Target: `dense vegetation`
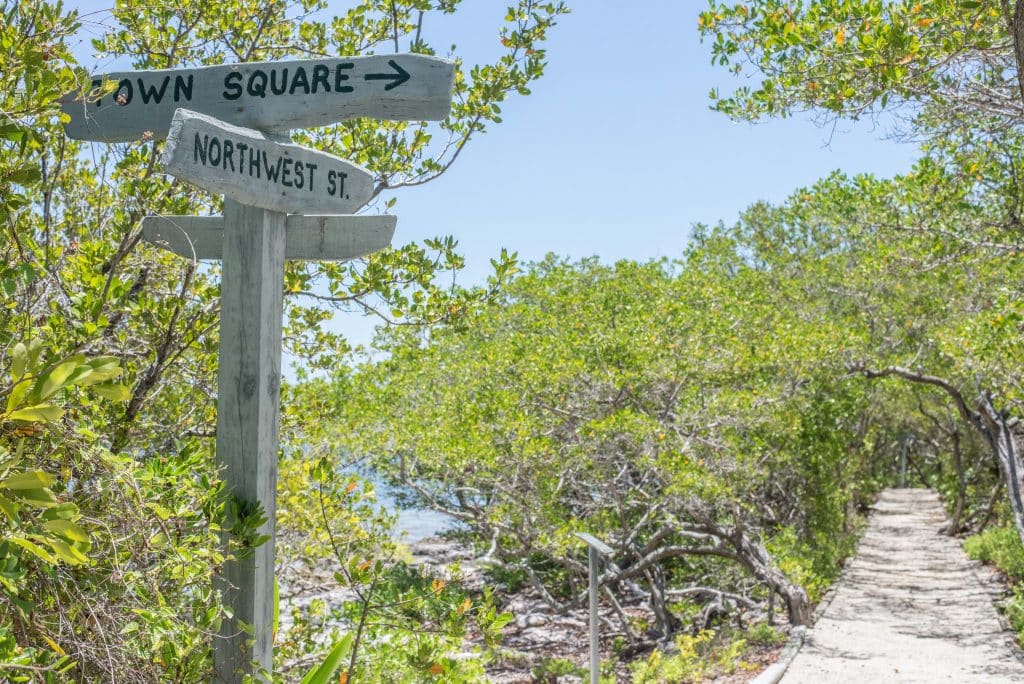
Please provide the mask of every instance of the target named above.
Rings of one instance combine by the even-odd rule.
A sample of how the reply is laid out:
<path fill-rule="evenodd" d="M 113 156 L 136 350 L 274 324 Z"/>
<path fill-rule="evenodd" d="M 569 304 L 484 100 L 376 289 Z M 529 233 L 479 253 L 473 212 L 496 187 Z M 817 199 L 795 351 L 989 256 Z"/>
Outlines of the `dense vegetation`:
<path fill-rule="evenodd" d="M 520 573 L 556 608 L 580 604 L 586 567 L 573 531 L 593 531 L 616 550 L 603 579 L 611 601 L 643 597 L 655 619 L 645 634 L 625 630 L 633 643 L 707 627 L 713 614 L 763 605 L 771 593 L 782 595 L 792 624 L 808 620 L 808 604 L 836 573 L 855 533 L 857 509 L 881 486 L 896 483 L 902 458 L 905 482 L 939 488 L 950 507 L 949 533 L 979 531 L 997 522 L 1024 532 L 1020 419 L 1021 399 L 1020 182 L 1022 103 L 1013 30 L 1022 19 L 1005 3 L 815 1 L 800 4 L 769 0 L 740 4 L 714 2 L 698 21 L 718 64 L 758 71 L 757 86 L 712 96 L 716 109 L 743 120 L 810 110 L 824 119 L 886 114 L 901 136 L 921 142 L 922 158 L 909 173 L 889 180 L 834 174 L 777 206 L 754 205 L 736 225 L 698 228 L 682 260 L 647 264 L 544 261 L 513 282 L 498 301 L 477 310 L 459 329 L 383 332 L 378 343 L 390 358 L 366 366 L 336 389 L 341 422 L 359 427 L 344 441 L 410 490 L 415 503 L 447 512 L 465 522 L 471 541 L 504 572 Z M 1013 544 L 998 557 L 1013 556 L 1019 541 L 991 531 L 971 548 Z"/>
<path fill-rule="evenodd" d="M 91 85 L 67 47 L 81 22 L 74 11 L 44 0 L 16 0 L 0 4 L 0 209 L 3 303 L 0 325 L 0 637 L 0 680 L 210 682 L 210 636 L 224 616 L 210 581 L 225 560 L 218 533 L 225 509 L 212 453 L 218 316 L 218 271 L 153 249 L 141 241 L 140 220 L 147 214 L 217 213 L 220 202 L 159 172 L 160 143 L 86 146 L 66 139 L 60 124 L 59 98 Z M 279 559 L 282 595 L 297 587 L 296 566 L 314 566 L 327 555 L 340 564 L 339 576 L 355 593 L 346 610 L 363 638 L 347 641 L 321 624 L 323 604 L 279 635 L 279 677 L 292 682 L 314 667 L 328 650 L 344 659 L 346 676 L 373 681 L 375 672 L 434 674 L 452 682 L 479 670 L 479 662 L 451 660 L 471 624 L 488 638 L 503 621 L 482 597 L 468 603 L 456 584 L 395 566 L 389 523 L 373 502 L 372 487 L 323 465 L 302 447 L 301 426 L 322 419 L 315 406 L 286 403 L 282 462 Z M 400 49 L 433 54 L 429 30 L 439 14 L 459 11 L 459 2 L 377 1 L 354 3 L 333 17 L 319 0 L 145 3 L 128 0 L 116 3 L 93 46 L 100 61 L 123 56 L 134 68 L 149 69 L 316 55 L 348 55 Z M 527 93 L 544 68 L 543 40 L 564 8 L 560 4 L 523 0 L 495 19 L 495 60 L 491 64 L 460 65 L 453 113 L 441 126 L 357 120 L 295 135 L 297 140 L 354 160 L 375 173 L 379 209 L 395 200 L 379 194 L 443 175 L 470 140 L 500 121 L 500 105 L 510 95 Z M 462 267 L 453 239 L 397 247 L 353 264 L 289 263 L 286 281 L 286 350 L 309 367 L 332 372 L 343 363 L 348 343 L 320 327 L 336 308 L 386 312 L 389 319 L 414 324 L 452 320 L 488 292 L 453 291 L 433 281 Z M 496 282 L 503 280 L 508 262 L 496 263 Z M 310 478 L 320 484 L 311 498 Z"/>
<path fill-rule="evenodd" d="M 585 602 L 585 555 L 573 532 L 593 532 L 615 550 L 601 577 L 603 599 L 620 613 L 626 658 L 675 642 L 676 653 L 644 655 L 632 668 L 637 682 L 694 678 L 729 660 L 709 648 L 733 618 L 784 616 L 801 625 L 852 549 L 861 512 L 877 489 L 900 481 L 938 488 L 950 507 L 949 533 L 981 533 L 968 547 L 1019 581 L 1024 517 L 1020 418 L 1024 411 L 1021 206 L 1024 108 L 1015 40 L 1024 12 L 1001 1 L 755 0 L 743 4 L 713 1 L 698 23 L 718 64 L 757 71 L 756 87 L 713 96 L 717 109 L 742 120 L 810 111 L 825 119 L 886 113 L 923 152 L 913 171 L 892 179 L 833 174 L 776 206 L 755 204 L 734 223 L 699 227 L 680 258 L 643 263 L 546 259 L 517 273 L 514 257 L 502 254 L 486 287 L 468 290 L 438 284 L 463 265 L 451 238 L 400 247 L 351 264 L 289 264 L 286 280 L 286 349 L 323 379 L 284 389 L 278 525 L 282 595 L 322 570 L 353 593 L 341 608 L 314 601 L 277 634 L 277 677 L 290 682 L 322 664 L 345 681 L 479 681 L 507 616 L 492 592 L 467 596 L 454 575 L 439 577 L 408 567 L 368 483 L 350 473 L 362 461 L 402 487 L 409 502 L 453 515 L 499 589 L 529 588 L 558 610 Z M 0 351 L 0 677 L 26 681 L 118 681 L 209 681 L 211 635 L 224 617 L 211 581 L 225 559 L 217 534 L 226 517 L 212 454 L 218 309 L 217 271 L 152 249 L 140 241 L 140 220 L 147 214 L 216 213 L 219 201 L 160 174 L 158 142 L 89 147 L 66 139 L 60 127 L 59 97 L 89 84 L 66 47 L 80 20 L 57 3 L 25 0 L 4 3 L 0 20 L 0 218 L 4 229 Z M 95 50 L 149 68 L 401 49 L 427 53 L 431 17 L 460 10 L 458 1 L 371 0 L 331 17 L 319 1 L 146 4 L 118 2 Z M 544 74 L 544 38 L 565 9 L 561 4 L 519 0 L 504 17 L 496 61 L 460 70 L 454 113 L 440 126 L 358 120 L 294 136 L 371 168 L 382 207 L 394 190 L 442 175 L 472 138 L 500 120 L 500 103 Z M 336 308 L 364 310 L 394 324 L 381 330 L 373 360 L 351 367 L 348 343 L 320 327 Z M 758 624 L 735 628 L 723 652 L 739 655 L 742 642 L 774 642 L 776 633 Z M 472 631 L 477 658 L 456 657 Z M 650 619 L 629 617 L 641 603 Z"/>

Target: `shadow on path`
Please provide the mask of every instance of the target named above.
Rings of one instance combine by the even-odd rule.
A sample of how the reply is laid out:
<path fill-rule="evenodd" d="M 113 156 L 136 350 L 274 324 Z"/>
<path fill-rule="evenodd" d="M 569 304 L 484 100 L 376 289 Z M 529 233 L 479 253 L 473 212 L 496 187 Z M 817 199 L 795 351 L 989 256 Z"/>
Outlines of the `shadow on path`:
<path fill-rule="evenodd" d="M 923 489 L 885 489 L 874 509 L 855 558 L 850 561 L 831 603 L 808 634 L 803 647 L 787 670 L 782 684 L 818 684 L 838 682 L 955 682 L 996 684 L 1024 681 L 1024 667 L 1015 654 L 1011 636 L 1002 629 L 994 605 L 1000 587 L 978 572 L 979 564 L 968 559 L 957 540 L 938 533 L 946 518 L 937 494 Z"/>

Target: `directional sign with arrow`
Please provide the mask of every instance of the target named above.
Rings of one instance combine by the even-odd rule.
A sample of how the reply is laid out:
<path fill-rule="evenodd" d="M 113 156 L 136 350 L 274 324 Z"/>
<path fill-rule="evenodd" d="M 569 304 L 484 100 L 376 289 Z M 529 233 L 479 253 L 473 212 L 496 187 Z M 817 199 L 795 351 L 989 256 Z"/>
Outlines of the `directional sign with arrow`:
<path fill-rule="evenodd" d="M 414 53 L 360 57 L 219 65 L 200 68 L 111 73 L 92 77 L 91 87 L 99 91 L 105 83 L 112 83 L 115 90 L 100 97 L 75 95 L 66 97 L 62 109 L 72 117 L 65 129 L 71 138 L 104 142 L 123 142 L 149 137 L 161 139 L 166 135 L 175 109 L 184 108 L 203 113 L 233 124 L 264 130 L 279 130 L 329 125 L 349 118 L 362 117 L 391 120 L 442 120 L 449 114 L 454 76 L 453 61 Z"/>
<path fill-rule="evenodd" d="M 238 511 L 253 510 L 264 515 L 257 532 L 268 539 L 250 554 L 228 556 L 214 579 L 228 611 L 212 643 L 214 682 L 241 684 L 259 671 L 270 672 L 273 662 L 274 563 L 283 298 L 286 259 L 329 260 L 350 259 L 388 246 L 395 228 L 395 217 L 350 215 L 373 196 L 373 177 L 367 170 L 332 155 L 294 145 L 278 136 L 285 129 L 328 125 L 354 116 L 396 120 L 439 120 L 449 115 L 454 83 L 454 63 L 427 55 L 398 55 L 227 65 L 188 70 L 126 72 L 94 77 L 92 97 L 69 98 L 63 105 L 71 117 L 66 130 L 72 138 L 109 142 L 167 138 L 163 162 L 168 173 L 224 196 L 224 217 L 147 217 L 143 229 L 146 240 L 190 259 L 222 259 L 221 310 L 217 400 L 216 460 L 225 484 L 224 492 Z M 225 548 L 234 548 L 234 519 L 221 529 Z M 113 81 L 113 92 L 103 85 Z"/>
<path fill-rule="evenodd" d="M 405 83 L 411 78 L 408 72 L 403 69 L 395 60 L 389 60 L 388 65 L 395 71 L 392 73 L 380 73 L 366 74 L 363 79 L 368 81 L 375 80 L 381 80 L 390 81 L 384 88 L 385 91 L 391 90 Z"/>
<path fill-rule="evenodd" d="M 208 116 L 180 108 L 173 117 L 162 161 L 167 172 L 215 194 L 223 194 L 246 205 L 286 213 L 321 214 L 351 214 L 366 204 L 373 195 L 373 174 L 362 167 L 330 154 L 275 140 L 256 130 L 230 125 Z"/>

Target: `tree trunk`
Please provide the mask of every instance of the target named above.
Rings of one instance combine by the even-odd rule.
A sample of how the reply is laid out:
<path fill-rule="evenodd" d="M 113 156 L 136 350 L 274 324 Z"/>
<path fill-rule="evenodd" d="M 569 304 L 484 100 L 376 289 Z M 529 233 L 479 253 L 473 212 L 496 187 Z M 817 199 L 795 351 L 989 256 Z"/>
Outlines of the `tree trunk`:
<path fill-rule="evenodd" d="M 1021 459 L 1019 439 L 1012 428 L 1010 421 L 995 409 L 989 396 L 985 395 L 980 402 L 981 408 L 980 420 L 984 428 L 984 433 L 999 464 L 1007 489 L 1014 524 L 1023 544 L 1024 542 L 1024 480 L 1024 463 Z"/>
<path fill-rule="evenodd" d="M 965 505 L 967 482 L 963 464 L 963 457 L 959 432 L 954 430 L 951 434 L 954 462 L 958 482 L 957 497 L 954 510 L 949 523 L 948 532 L 951 536 L 957 534 L 960 530 L 963 513 Z"/>
<path fill-rule="evenodd" d="M 740 533 L 739 538 L 732 540 L 742 561 L 756 578 L 764 582 L 785 601 L 789 620 L 792 626 L 809 625 L 812 617 L 812 607 L 807 593 L 803 587 L 791 581 L 774 563 L 763 543 L 755 541 Z"/>
<path fill-rule="evenodd" d="M 959 388 L 943 378 L 896 366 L 892 366 L 879 370 L 872 370 L 861 364 L 853 364 L 850 369 L 862 373 L 869 379 L 892 376 L 901 377 L 908 380 L 941 388 L 952 398 L 961 416 L 987 440 L 999 465 L 1006 486 L 1014 524 L 1022 543 L 1024 543 L 1024 464 L 1021 459 L 1019 437 L 1014 430 L 1019 421 L 1006 417 L 995 408 L 989 395 L 985 392 L 980 397 L 977 410 L 971 408 Z M 1017 27 L 1024 34 L 1024 0 L 1019 0 L 1017 4 Z M 1024 35 L 1017 44 L 1024 48 Z"/>

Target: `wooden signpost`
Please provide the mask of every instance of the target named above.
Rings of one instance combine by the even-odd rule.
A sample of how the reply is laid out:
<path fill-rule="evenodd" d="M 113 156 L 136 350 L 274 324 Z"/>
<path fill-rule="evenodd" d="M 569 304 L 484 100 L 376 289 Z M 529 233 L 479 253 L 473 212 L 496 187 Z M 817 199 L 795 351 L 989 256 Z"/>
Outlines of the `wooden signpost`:
<path fill-rule="evenodd" d="M 113 143 L 140 139 L 148 135 L 157 140 L 167 137 L 173 113 L 183 107 L 237 125 L 265 131 L 324 126 L 355 117 L 395 120 L 444 120 L 450 108 L 455 65 L 451 61 L 425 55 L 397 54 L 335 59 L 319 59 L 209 66 L 202 68 L 113 73 L 93 76 L 90 83 L 95 90 L 107 82 L 116 83 L 114 92 L 99 98 L 72 95 L 64 99 L 63 110 L 72 117 L 65 130 L 71 138 Z"/>
<path fill-rule="evenodd" d="M 162 163 L 167 172 L 215 194 L 222 194 L 246 205 L 289 213 L 324 214 L 350 214 L 366 204 L 373 196 L 373 175 L 365 169 L 333 155 L 274 140 L 259 131 L 230 125 L 208 116 L 180 108 L 172 118 Z"/>
<path fill-rule="evenodd" d="M 219 582 L 232 619 L 225 619 L 214 643 L 214 681 L 240 684 L 247 675 L 271 670 L 276 492 L 284 267 L 286 259 L 340 260 L 367 254 L 388 246 L 396 226 L 394 216 L 351 216 L 372 197 L 372 175 L 363 168 L 328 154 L 300 147 L 268 132 L 298 127 L 326 125 L 357 116 L 396 120 L 438 120 L 448 116 L 455 73 L 452 62 L 422 55 L 383 55 L 367 57 L 216 66 L 198 69 L 120 73 L 93 77 L 94 88 L 109 80 L 117 81 L 117 91 L 98 100 L 68 97 L 63 108 L 72 116 L 66 127 L 69 137 L 104 142 L 167 138 L 163 162 L 168 173 L 224 197 L 224 217 L 170 216 L 145 218 L 142 233 L 149 242 L 193 260 L 220 259 L 222 264 L 216 453 L 228 493 L 240 511 L 260 508 L 267 520 L 256 533 L 270 537 L 251 554 L 225 563 Z M 230 540 L 230 531 L 223 532 L 225 546 Z"/>
<path fill-rule="evenodd" d="M 396 227 L 397 217 L 388 215 L 364 216 L 313 216 L 287 215 L 285 221 L 285 258 L 289 260 L 309 260 L 320 261 L 352 259 L 373 253 L 389 246 Z M 148 242 L 191 260 L 219 260 L 223 258 L 224 218 L 217 216 L 148 216 L 142 221 L 143 238 Z"/>

